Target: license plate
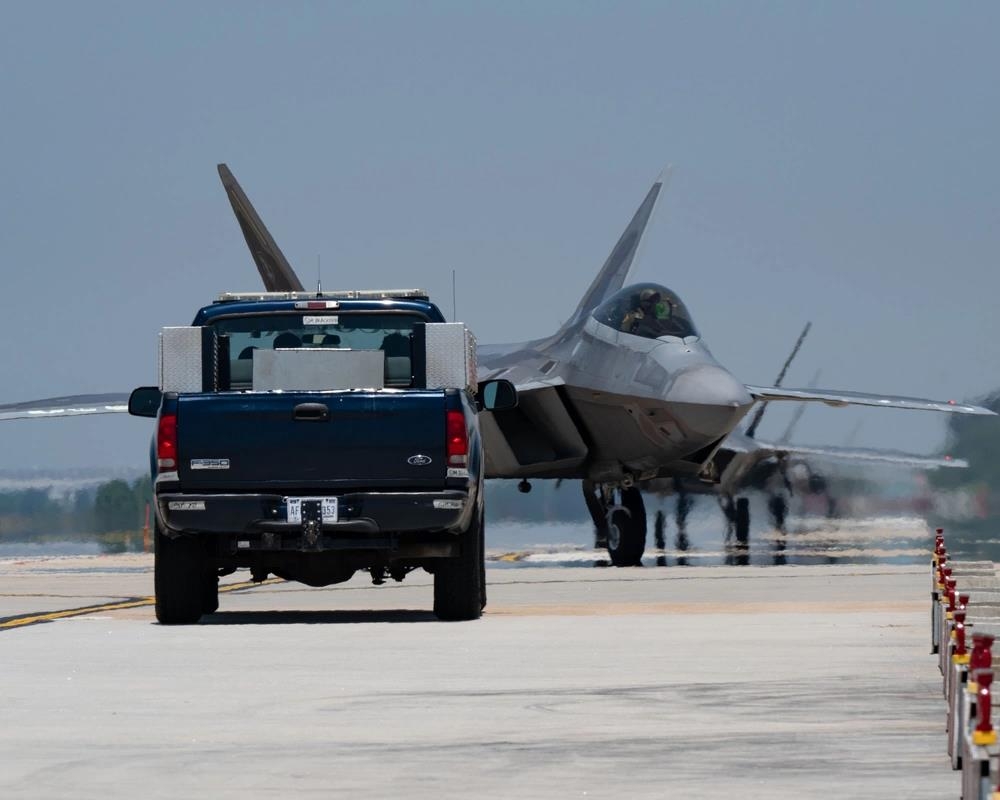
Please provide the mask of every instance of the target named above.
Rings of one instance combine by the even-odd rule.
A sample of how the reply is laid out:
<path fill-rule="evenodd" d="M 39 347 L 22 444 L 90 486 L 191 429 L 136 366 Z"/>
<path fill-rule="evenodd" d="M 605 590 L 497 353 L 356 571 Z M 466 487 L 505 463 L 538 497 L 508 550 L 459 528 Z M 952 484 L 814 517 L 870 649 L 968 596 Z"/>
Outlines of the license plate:
<path fill-rule="evenodd" d="M 319 502 L 321 506 L 322 523 L 336 523 L 338 519 L 338 497 L 286 497 L 285 501 L 287 509 L 287 522 L 295 524 L 302 524 L 302 503 L 307 502 Z"/>

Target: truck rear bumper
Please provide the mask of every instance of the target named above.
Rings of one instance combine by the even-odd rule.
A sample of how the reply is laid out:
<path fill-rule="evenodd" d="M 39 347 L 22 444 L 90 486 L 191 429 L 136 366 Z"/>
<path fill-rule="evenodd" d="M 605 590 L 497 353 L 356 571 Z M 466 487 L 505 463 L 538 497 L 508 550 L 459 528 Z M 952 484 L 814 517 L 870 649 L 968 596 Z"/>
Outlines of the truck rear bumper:
<path fill-rule="evenodd" d="M 461 489 L 435 492 L 395 492 L 351 493 L 338 495 L 338 521 L 317 523 L 307 532 L 334 538 L 376 537 L 380 533 L 400 534 L 422 532 L 459 534 L 468 527 L 472 514 L 469 492 Z M 158 518 L 167 534 L 247 534 L 258 540 L 265 534 L 298 536 L 308 531 L 303 523 L 288 522 L 285 494 L 213 494 L 163 493 L 156 496 Z"/>

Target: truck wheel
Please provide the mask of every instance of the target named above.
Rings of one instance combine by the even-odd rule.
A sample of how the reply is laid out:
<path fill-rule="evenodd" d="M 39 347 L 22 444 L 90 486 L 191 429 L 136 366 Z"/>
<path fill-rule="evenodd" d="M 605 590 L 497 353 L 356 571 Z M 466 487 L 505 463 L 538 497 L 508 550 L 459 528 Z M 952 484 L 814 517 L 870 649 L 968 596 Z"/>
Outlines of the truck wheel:
<path fill-rule="evenodd" d="M 434 575 L 434 613 L 440 620 L 472 620 L 480 617 L 485 604 L 484 563 L 484 528 L 482 511 L 479 511 L 473 522 L 463 535 L 460 555 L 444 562 L 436 568 Z"/>
<path fill-rule="evenodd" d="M 486 580 L 485 557 L 485 536 L 484 532 L 485 526 L 483 521 L 479 526 L 480 531 L 479 535 L 480 545 L 480 551 L 484 557 L 481 559 L 480 578 L 480 595 L 481 601 L 480 608 L 481 612 L 487 606 L 487 589 Z"/>
<path fill-rule="evenodd" d="M 191 624 L 198 622 L 204 610 L 207 566 L 205 552 L 201 542 L 195 538 L 182 536 L 174 539 L 165 536 L 156 524 L 154 531 L 154 581 L 156 618 L 162 625 Z"/>
<path fill-rule="evenodd" d="M 217 612 L 219 605 L 219 579 L 213 570 L 207 573 L 204 589 L 202 614 L 211 614 Z"/>

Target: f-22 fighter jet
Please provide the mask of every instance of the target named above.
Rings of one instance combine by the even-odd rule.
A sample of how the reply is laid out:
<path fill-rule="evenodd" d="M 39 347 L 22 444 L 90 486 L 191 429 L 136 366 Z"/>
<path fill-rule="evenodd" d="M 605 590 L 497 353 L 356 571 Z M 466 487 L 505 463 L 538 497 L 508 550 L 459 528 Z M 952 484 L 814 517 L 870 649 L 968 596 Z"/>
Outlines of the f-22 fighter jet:
<path fill-rule="evenodd" d="M 597 529 L 605 532 L 611 563 L 621 566 L 640 563 L 646 540 L 646 516 L 642 491 L 668 480 L 694 482 L 731 496 L 759 462 L 796 453 L 794 446 L 765 444 L 738 428 L 754 404 L 778 401 L 819 402 L 834 406 L 856 405 L 990 415 L 989 409 L 961 403 L 840 391 L 753 386 L 742 383 L 712 356 L 683 300 L 666 286 L 653 283 L 625 285 L 664 183 L 663 176 L 655 182 L 568 321 L 548 338 L 512 345 L 478 347 L 479 379 L 506 378 L 518 388 L 517 408 L 481 414 L 488 477 L 521 479 L 526 489 L 528 479 L 580 479 L 587 505 Z M 219 164 L 219 173 L 267 292 L 302 291 L 303 285 L 227 166 Z M 60 398 L 0 407 L 0 419 L 125 411 L 126 394 Z M 750 523 L 745 498 L 737 501 L 737 534 Z"/>
<path fill-rule="evenodd" d="M 740 540 L 745 541 L 750 524 L 748 499 L 735 496 L 748 487 L 765 462 L 783 461 L 793 455 L 844 457 L 854 460 L 926 465 L 935 460 L 878 451 L 810 448 L 799 453 L 793 445 L 771 445 L 754 438 L 758 417 L 743 431 L 739 425 L 754 405 L 778 401 L 819 402 L 832 406 L 856 405 L 973 414 L 991 414 L 986 408 L 953 402 L 837 391 L 744 385 L 712 356 L 683 300 L 666 286 L 649 282 L 625 286 L 644 232 L 664 184 L 662 177 L 655 182 L 573 314 L 551 337 L 515 345 L 479 347 L 480 378 L 506 378 L 514 383 L 519 393 L 518 408 L 486 414 L 483 422 L 488 477 L 522 478 L 522 489 L 529 489 L 528 478 L 581 479 L 586 502 L 600 539 L 605 539 L 613 565 L 640 564 L 646 540 L 646 515 L 642 492 L 647 488 L 660 491 L 666 482 L 681 490 L 710 489 L 718 493 Z M 959 466 L 959 462 L 941 460 L 940 465 Z"/>

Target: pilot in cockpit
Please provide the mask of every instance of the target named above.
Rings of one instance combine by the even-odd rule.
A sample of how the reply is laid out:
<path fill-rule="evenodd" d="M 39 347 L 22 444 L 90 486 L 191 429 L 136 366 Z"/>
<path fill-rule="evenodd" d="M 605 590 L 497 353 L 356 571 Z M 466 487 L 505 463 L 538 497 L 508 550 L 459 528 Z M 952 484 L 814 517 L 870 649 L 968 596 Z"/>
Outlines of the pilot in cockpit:
<path fill-rule="evenodd" d="M 620 330 L 628 333 L 655 338 L 663 333 L 665 328 L 671 317 L 671 307 L 668 301 L 664 301 L 658 290 L 646 288 L 640 291 L 633 299 L 632 308 L 625 314 Z"/>

